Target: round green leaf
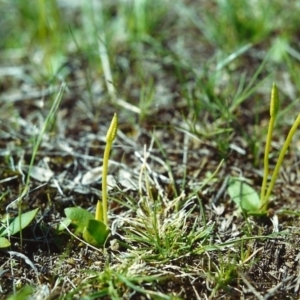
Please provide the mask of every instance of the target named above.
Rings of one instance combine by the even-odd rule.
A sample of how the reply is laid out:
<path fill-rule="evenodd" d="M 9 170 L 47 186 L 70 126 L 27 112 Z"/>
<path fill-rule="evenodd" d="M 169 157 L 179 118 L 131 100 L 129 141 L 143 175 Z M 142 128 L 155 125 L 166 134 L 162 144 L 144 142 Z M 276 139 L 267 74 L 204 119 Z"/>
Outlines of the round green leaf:
<path fill-rule="evenodd" d="M 85 241 L 92 245 L 96 247 L 102 247 L 104 244 L 110 232 L 109 228 L 102 222 L 94 219 L 89 220 L 89 221 L 87 226 L 83 232 L 83 237 Z"/>
<path fill-rule="evenodd" d="M 69 207 L 71 208 L 66 208 L 64 211 L 68 219 L 72 221 L 70 222 L 77 227 L 76 229 L 76 233 L 83 233 L 85 227 L 89 226 L 88 225 L 89 220 L 94 219 L 94 215 L 88 211 L 82 208 L 78 207 Z"/>
<path fill-rule="evenodd" d="M 244 181 L 238 178 L 237 178 L 231 177 L 233 178 L 230 178 L 227 190 L 230 197 L 241 209 L 246 211 L 249 212 L 258 212 L 260 208 L 261 205 L 259 196 L 257 192 L 250 186 Z"/>
<path fill-rule="evenodd" d="M 9 234 L 12 235 L 13 235 L 26 227 L 32 222 L 36 215 L 39 209 L 38 208 L 31 211 L 29 211 L 20 215 L 13 219 L 9 225 L 5 230 L 1 232 L 1 236 L 5 236 Z"/>

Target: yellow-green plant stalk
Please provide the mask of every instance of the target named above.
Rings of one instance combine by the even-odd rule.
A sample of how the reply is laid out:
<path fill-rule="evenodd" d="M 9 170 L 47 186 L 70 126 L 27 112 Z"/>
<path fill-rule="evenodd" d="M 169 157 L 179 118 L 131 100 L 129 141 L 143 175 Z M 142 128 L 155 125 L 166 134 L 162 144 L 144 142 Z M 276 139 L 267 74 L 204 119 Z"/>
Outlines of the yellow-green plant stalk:
<path fill-rule="evenodd" d="M 272 191 L 279 172 L 280 166 L 282 165 L 283 159 L 288 148 L 296 131 L 300 124 L 300 113 L 290 130 L 288 135 L 280 152 L 280 154 L 273 173 L 269 187 L 265 196 L 265 205 L 267 205 L 268 201 L 269 198 Z"/>
<path fill-rule="evenodd" d="M 117 133 L 118 123 L 118 121 L 117 114 L 115 113 L 112 120 L 106 136 L 106 145 L 104 153 L 103 161 L 102 176 L 102 204 L 100 200 L 99 200 L 97 204 L 96 210 L 95 219 L 99 221 L 103 221 L 103 223 L 107 225 L 108 221 L 107 214 L 107 180 L 108 164 L 109 156 L 112 145 Z"/>
<path fill-rule="evenodd" d="M 264 156 L 264 170 L 263 181 L 261 190 L 261 194 L 260 198 L 262 203 L 263 203 L 267 202 L 265 198 L 266 194 L 267 181 L 269 173 L 269 154 L 270 152 L 272 135 L 276 117 L 278 113 L 279 107 L 279 103 L 278 90 L 275 83 L 273 83 L 271 94 L 270 109 L 270 119 L 269 123 L 267 136 L 265 149 Z M 262 207 L 263 210 L 266 207 Z"/>

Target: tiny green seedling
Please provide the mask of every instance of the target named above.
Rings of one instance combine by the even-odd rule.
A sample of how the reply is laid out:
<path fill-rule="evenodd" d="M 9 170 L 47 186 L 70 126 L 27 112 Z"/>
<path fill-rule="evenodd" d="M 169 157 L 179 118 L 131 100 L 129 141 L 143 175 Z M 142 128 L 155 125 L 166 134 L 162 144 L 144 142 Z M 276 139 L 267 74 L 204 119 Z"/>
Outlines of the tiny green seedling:
<path fill-rule="evenodd" d="M 91 213 L 80 207 L 66 208 L 65 213 L 67 218 L 64 222 L 65 227 L 71 224 L 76 226 L 75 234 L 82 234 L 85 241 L 94 246 L 99 247 L 103 246 L 109 234 L 108 221 L 107 210 L 108 212 L 107 195 L 107 180 L 108 164 L 109 156 L 112 145 L 117 133 L 118 121 L 117 114 L 115 114 L 112 120 L 106 136 L 106 145 L 104 153 L 102 173 L 102 202 L 98 200 L 96 209 L 95 218 Z"/>
<path fill-rule="evenodd" d="M 96 211 L 95 219 L 99 221 L 103 221 L 106 226 L 108 220 L 107 215 L 107 178 L 108 164 L 109 156 L 112 145 L 117 133 L 118 123 L 118 119 L 116 113 L 115 113 L 107 133 L 106 138 L 106 145 L 104 153 L 103 165 L 102 174 L 102 205 L 100 200 L 99 202 L 98 200 Z"/>
<path fill-rule="evenodd" d="M 296 131 L 300 124 L 300 113 L 292 126 L 281 150 L 271 178 L 270 184 L 264 195 L 265 186 L 262 186 L 261 207 L 262 212 L 267 209 L 269 203 L 269 199 L 272 191 L 274 187 L 280 168 L 283 162 L 284 157 L 289 146 Z M 278 93 L 277 88 L 275 84 L 273 84 L 271 99 L 271 110 L 270 108 L 271 115 L 271 119 L 277 115 L 279 103 Z M 268 164 L 266 164 L 269 154 L 269 148 L 266 147 L 266 151 L 268 155 L 265 154 L 265 169 L 267 169 L 265 172 L 264 177 L 268 177 Z M 268 134 L 267 139 L 267 143 L 271 143 L 268 141 L 271 140 L 271 135 Z M 274 124 L 271 123 L 272 128 L 268 130 L 272 131 Z M 268 180 L 263 179 L 266 181 Z"/>
<path fill-rule="evenodd" d="M 228 192 L 231 198 L 241 209 L 250 214 L 266 214 L 268 208 L 270 196 L 274 187 L 277 177 L 285 155 L 288 148 L 297 129 L 300 124 L 300 113 L 291 128 L 281 150 L 270 181 L 268 186 L 268 177 L 270 172 L 269 167 L 269 156 L 270 152 L 272 135 L 276 118 L 279 110 L 279 102 L 278 91 L 274 82 L 273 84 L 271 93 L 270 110 L 270 119 L 269 123 L 264 156 L 264 172 L 260 198 L 256 191 L 243 181 L 237 178 L 233 178 L 229 179 Z"/>
<path fill-rule="evenodd" d="M 38 211 L 38 207 L 37 209 L 32 210 L 25 213 L 21 214 L 14 218 L 10 218 L 8 217 L 10 216 L 6 215 L 0 220 L 0 248 L 6 248 L 10 246 L 10 242 L 6 237 L 6 236 L 10 236 L 15 234 L 19 232 L 25 228 L 32 222 L 36 215 Z"/>

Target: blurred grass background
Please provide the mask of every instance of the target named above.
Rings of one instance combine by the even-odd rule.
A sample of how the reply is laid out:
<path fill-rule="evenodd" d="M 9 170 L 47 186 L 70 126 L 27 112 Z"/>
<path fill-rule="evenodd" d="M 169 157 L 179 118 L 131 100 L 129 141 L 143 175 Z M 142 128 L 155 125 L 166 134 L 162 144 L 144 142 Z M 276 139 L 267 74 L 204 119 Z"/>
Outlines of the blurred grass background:
<path fill-rule="evenodd" d="M 44 119 L 62 82 L 67 84 L 57 121 L 50 130 L 50 136 L 55 130 L 62 152 L 49 159 L 58 175 L 72 166 L 70 183 L 78 174 L 99 166 L 102 138 L 114 112 L 119 114 L 121 139 L 115 146 L 119 161 L 131 168 L 132 156 L 126 157 L 122 141 L 133 154 L 138 138 L 141 153 L 142 145 L 155 145 L 155 153 L 162 162 L 156 163 L 171 179 L 174 166 L 179 184 L 173 180 L 168 187 L 170 196 L 180 196 L 190 182 L 205 180 L 197 175 L 207 176 L 216 170 L 221 158 L 228 158 L 233 141 L 237 150 L 229 159 L 228 166 L 234 172 L 245 167 L 245 173 L 250 172 L 255 185 L 259 186 L 261 178 L 254 172 L 252 164 L 262 170 L 262 154 L 269 117 L 269 101 L 272 82 L 276 81 L 280 92 L 280 107 L 275 136 L 274 158 L 289 128 L 300 111 L 299 97 L 300 83 L 299 17 L 300 13 L 300 1 L 230 0 L 105 0 L 101 1 L 55 0 L 0 0 L 0 143 L 6 177 L 21 176 L 16 170 L 18 162 L 29 161 L 38 130 Z M 221 252 L 216 254 L 213 263 L 200 259 L 206 272 L 198 287 L 202 289 L 204 280 L 214 285 L 214 291 L 225 288 L 239 276 L 238 263 L 255 251 L 242 245 L 229 262 Z M 115 269 L 106 263 L 103 275 L 97 273 L 99 293 L 122 293 L 127 285 L 133 287 L 121 277 L 122 271 L 137 287 L 141 282 L 140 274 L 131 278 L 128 266 L 123 267 L 123 257 Z M 170 253 L 175 257 L 193 249 L 194 239 L 190 238 L 189 250 L 179 222 L 174 230 L 166 225 L 165 240 L 157 240 L 157 245 L 167 263 Z M 159 257 L 153 256 L 153 236 L 160 237 L 157 233 L 146 230 L 142 219 L 140 228 L 145 248 L 138 249 L 136 257 L 144 255 L 160 266 Z M 21 179 L 14 184 L 12 179 L 3 195 L 2 203 L 16 198 L 22 185 Z M 137 210 L 140 203 L 126 191 L 114 199 L 128 210 L 133 206 Z M 72 198 L 72 205 L 92 206 L 94 197 L 87 198 L 85 194 Z M 197 195 L 204 224 L 209 195 Z M 57 190 L 45 191 L 44 204 L 52 207 Z M 216 193 L 216 186 L 224 190 L 223 181 L 228 174 L 226 169 L 208 193 Z M 56 144 L 50 146 L 46 136 L 40 157 L 55 150 Z M 213 224 L 205 232 L 205 241 L 210 242 Z M 251 237 L 256 229 L 248 231 L 242 223 L 241 229 Z M 134 258 L 128 261 L 140 271 L 141 267 Z M 190 264 L 194 269 L 195 261 L 183 260 L 182 265 Z M 82 159 L 80 167 L 78 161 L 88 153 L 93 160 Z M 146 285 L 158 279 L 145 277 Z M 182 213 L 182 221 L 188 227 L 187 216 Z M 72 157 L 74 147 L 79 155 Z M 199 255 L 206 251 L 201 245 Z M 247 155 L 239 155 L 245 148 Z M 155 190 L 152 200 L 159 194 Z M 62 204 L 58 202 L 58 215 Z"/>
<path fill-rule="evenodd" d="M 157 126 L 169 126 L 168 120 L 152 118 L 156 111 L 167 110 L 178 111 L 187 124 L 191 132 L 207 138 L 213 137 L 221 151 L 225 153 L 234 130 L 248 139 L 250 148 L 255 152 L 263 135 L 259 132 L 260 122 L 268 112 L 269 93 L 272 82 L 277 81 L 280 91 L 282 114 L 289 117 L 279 118 L 278 125 L 289 125 L 295 116 L 292 109 L 298 112 L 299 68 L 299 33 L 298 18 L 300 10 L 300 1 L 236 1 L 232 0 L 198 1 L 168 0 L 70 1 L 66 0 L 58 1 L 34 0 L 29 4 L 20 0 L 8 1 L 0 0 L 2 14 L 0 30 L 0 61 L 1 65 L 0 88 L 2 96 L 13 89 L 28 90 L 32 87 L 45 87 L 65 81 L 70 87 L 79 82 L 84 85 L 83 103 L 90 118 L 99 119 L 107 106 L 119 107 L 127 120 L 134 123 L 138 112 L 138 120 L 150 122 Z M 125 103 L 133 105 L 128 108 Z"/>

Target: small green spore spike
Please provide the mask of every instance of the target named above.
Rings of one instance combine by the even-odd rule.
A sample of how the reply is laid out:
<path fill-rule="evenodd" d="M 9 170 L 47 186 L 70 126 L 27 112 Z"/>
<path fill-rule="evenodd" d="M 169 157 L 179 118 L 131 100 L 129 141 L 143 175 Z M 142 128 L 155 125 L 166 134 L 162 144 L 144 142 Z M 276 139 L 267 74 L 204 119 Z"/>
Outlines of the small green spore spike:
<path fill-rule="evenodd" d="M 277 87 L 275 83 L 273 83 L 271 94 L 270 112 L 270 116 L 275 118 L 279 110 L 279 100 L 278 91 Z"/>
<path fill-rule="evenodd" d="M 108 165 L 109 155 L 112 145 L 113 142 L 116 137 L 117 132 L 118 122 L 117 114 L 115 113 L 112 120 L 106 136 L 106 144 L 104 152 L 103 162 L 102 175 L 102 212 L 100 208 L 101 204 L 100 201 L 98 201 L 95 218 L 97 220 L 102 221 L 101 218 L 103 218 L 103 222 L 106 226 L 108 222 L 107 211 L 107 179 Z"/>
<path fill-rule="evenodd" d="M 107 132 L 106 138 L 106 142 L 113 142 L 113 141 L 115 138 L 117 133 L 118 123 L 118 118 L 116 113 L 115 112 L 109 128 Z"/>

